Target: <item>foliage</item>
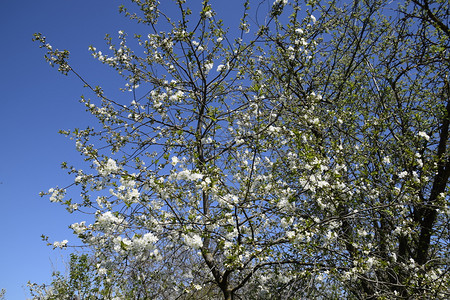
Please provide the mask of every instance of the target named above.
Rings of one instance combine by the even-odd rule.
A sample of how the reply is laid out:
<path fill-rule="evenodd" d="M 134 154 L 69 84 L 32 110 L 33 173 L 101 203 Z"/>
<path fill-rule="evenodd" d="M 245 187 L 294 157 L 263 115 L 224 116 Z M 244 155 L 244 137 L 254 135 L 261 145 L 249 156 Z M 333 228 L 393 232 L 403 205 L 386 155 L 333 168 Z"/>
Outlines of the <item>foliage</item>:
<path fill-rule="evenodd" d="M 95 264 L 88 267 L 97 284 L 110 287 L 103 290 L 105 298 L 150 299 L 194 298 L 257 299 L 347 298 L 352 299 L 449 298 L 449 182 L 450 170 L 449 137 L 450 109 L 448 73 L 449 67 L 449 28 L 445 22 L 448 11 L 444 1 L 404 1 L 398 4 L 381 0 L 345 2 L 298 1 L 244 2 L 239 28 L 227 30 L 209 0 L 190 8 L 182 0 L 162 4 L 152 0 L 133 0 L 135 11 L 121 6 L 121 12 L 142 24 L 149 35 L 134 35 L 135 47 L 124 31 L 119 31 L 117 44 L 109 34 L 105 39 L 110 50 L 102 52 L 91 46 L 92 55 L 121 74 L 126 82 L 121 96 L 109 97 L 101 88 L 90 85 L 68 64 L 69 51 L 54 50 L 41 34 L 34 37 L 47 51 L 46 59 L 64 74 L 75 74 L 98 98 L 94 100 L 82 98 L 87 111 L 98 119 L 102 129 L 88 128 L 62 132 L 76 140 L 77 149 L 91 166 L 88 172 L 64 164 L 82 191 L 82 200 L 65 199 L 66 188 L 53 188 L 47 194 L 52 202 L 61 202 L 70 212 L 83 211 L 95 214 L 95 223 L 82 222 L 71 225 L 74 232 L 93 253 Z M 54 246 L 67 247 L 64 241 Z"/>
<path fill-rule="evenodd" d="M 87 254 L 77 255 L 73 253 L 70 256 L 68 276 L 63 276 L 60 272 L 56 271 L 52 273 L 53 281 L 48 285 L 38 285 L 34 283 L 28 283 L 29 290 L 33 299 L 56 299 L 60 300 L 85 299 L 109 299 L 104 297 L 109 294 L 110 284 L 102 280 L 97 274 L 95 266 Z"/>

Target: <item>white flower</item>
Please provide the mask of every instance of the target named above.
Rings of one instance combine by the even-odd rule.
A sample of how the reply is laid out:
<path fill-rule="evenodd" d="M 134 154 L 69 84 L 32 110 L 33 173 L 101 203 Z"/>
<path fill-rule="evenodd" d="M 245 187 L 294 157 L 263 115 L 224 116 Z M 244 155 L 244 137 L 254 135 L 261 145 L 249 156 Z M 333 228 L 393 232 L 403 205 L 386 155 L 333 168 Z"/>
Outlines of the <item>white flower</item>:
<path fill-rule="evenodd" d="M 393 261 L 397 262 L 395 261 L 397 261 L 397 257 L 395 252 L 394 252 L 389 255 L 392 257 Z"/>
<path fill-rule="evenodd" d="M 315 23 L 316 21 L 316 17 L 315 19 L 314 15 L 311 15 L 310 17 L 312 22 Z"/>
<path fill-rule="evenodd" d="M 128 238 L 122 238 L 121 236 L 117 236 L 113 241 L 114 245 L 114 250 L 119 253 L 125 253 L 125 251 L 129 250 L 132 243 Z"/>
<path fill-rule="evenodd" d="M 150 232 L 145 234 L 141 237 L 137 238 L 133 238 L 132 246 L 135 250 L 139 251 L 152 249 L 154 245 L 158 240 L 158 238 Z"/>
<path fill-rule="evenodd" d="M 128 194 L 129 199 L 135 199 L 135 200 L 139 198 L 140 197 L 140 193 L 137 189 L 133 188 Z"/>
<path fill-rule="evenodd" d="M 182 91 L 177 91 L 177 92 L 169 97 L 169 100 L 174 101 L 176 101 L 182 99 L 183 95 L 184 97 L 184 92 Z"/>
<path fill-rule="evenodd" d="M 286 237 L 290 239 L 294 237 L 295 236 L 295 232 L 293 231 L 287 231 L 286 233 Z"/>
<path fill-rule="evenodd" d="M 203 144 L 211 144 L 213 141 L 214 140 L 210 137 L 206 138 L 202 138 L 201 141 Z"/>
<path fill-rule="evenodd" d="M 70 226 L 74 232 L 74 233 L 78 235 L 84 233 L 87 229 L 85 225 L 85 221 L 84 221 L 80 223 L 75 223 Z"/>
<path fill-rule="evenodd" d="M 210 72 L 209 71 L 213 68 L 213 62 L 208 62 L 210 63 L 206 63 L 204 66 L 205 72 L 206 74 Z"/>
<path fill-rule="evenodd" d="M 418 137 L 419 136 L 423 138 L 427 141 L 431 140 L 430 139 L 430 135 L 429 137 L 425 132 L 421 131 L 419 131 L 418 133 Z"/>
<path fill-rule="evenodd" d="M 97 165 L 97 168 L 100 175 L 105 176 L 106 176 L 114 172 L 116 172 L 120 169 L 119 168 L 117 165 L 115 160 L 111 158 L 109 158 L 105 165 L 102 165 L 97 162 L 94 163 Z"/>
<path fill-rule="evenodd" d="M 68 240 L 64 240 L 60 242 L 54 242 L 53 245 L 54 248 L 62 248 L 60 249 L 67 247 Z"/>
<path fill-rule="evenodd" d="M 106 275 L 107 271 L 108 270 L 104 268 L 100 268 L 99 270 L 98 268 L 98 274 L 101 275 Z"/>
<path fill-rule="evenodd" d="M 177 158 L 179 157 L 173 156 L 171 159 L 171 163 L 174 167 L 175 166 L 181 161 Z"/>
<path fill-rule="evenodd" d="M 112 212 L 111 211 L 107 211 L 107 212 L 101 215 L 97 218 L 97 222 L 102 225 L 119 224 L 123 222 L 124 222 L 124 220 L 123 218 L 114 216 Z"/>
<path fill-rule="evenodd" d="M 192 236 L 184 234 L 183 233 L 183 237 L 186 244 L 187 245 L 192 248 L 197 249 L 201 248 L 203 244 L 201 237 L 199 235 L 193 234 Z"/>
<path fill-rule="evenodd" d="M 398 174 L 398 177 L 402 179 L 403 178 L 407 176 L 408 174 L 408 172 L 406 171 L 404 171 Z"/>
<path fill-rule="evenodd" d="M 202 179 L 203 177 L 203 175 L 198 173 L 193 173 L 189 170 L 183 170 L 176 175 L 176 179 L 179 180 L 186 180 L 186 181 Z"/>
<path fill-rule="evenodd" d="M 271 133 L 276 133 L 280 132 L 281 128 L 280 127 L 276 127 L 271 125 L 266 129 Z"/>
<path fill-rule="evenodd" d="M 107 162 L 106 168 L 110 170 L 115 171 L 117 170 L 117 166 L 115 161 L 113 159 L 109 158 Z"/>
<path fill-rule="evenodd" d="M 285 6 L 288 2 L 288 0 L 276 0 L 273 2 L 273 6 L 275 6 L 279 4 L 283 6 Z"/>
<path fill-rule="evenodd" d="M 209 11 L 205 12 L 205 17 L 207 18 L 211 18 L 212 17 L 212 13 L 211 10 L 207 10 Z"/>
<path fill-rule="evenodd" d="M 411 268 L 415 268 L 416 264 L 415 260 L 412 258 L 409 259 L 410 263 L 409 267 Z"/>
<path fill-rule="evenodd" d="M 217 66 L 217 72 L 220 72 L 226 67 L 222 64 L 221 64 Z"/>
<path fill-rule="evenodd" d="M 329 186 L 329 183 L 327 181 L 321 180 L 319 181 L 317 181 L 317 186 L 320 188 Z"/>
<path fill-rule="evenodd" d="M 368 258 L 366 261 L 368 269 L 369 268 L 371 268 L 374 262 L 374 258 L 372 257 Z"/>
<path fill-rule="evenodd" d="M 50 200 L 52 202 L 61 202 L 64 197 L 65 193 L 65 190 L 63 189 L 55 189 L 51 188 L 50 190 L 49 188 L 49 193 L 51 193 Z"/>

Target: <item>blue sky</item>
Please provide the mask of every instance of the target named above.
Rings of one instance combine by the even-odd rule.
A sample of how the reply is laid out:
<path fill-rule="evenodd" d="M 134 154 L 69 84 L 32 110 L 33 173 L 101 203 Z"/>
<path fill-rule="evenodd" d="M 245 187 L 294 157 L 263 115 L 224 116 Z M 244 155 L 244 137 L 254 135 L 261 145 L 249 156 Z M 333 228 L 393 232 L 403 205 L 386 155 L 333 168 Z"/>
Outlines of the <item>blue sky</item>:
<path fill-rule="evenodd" d="M 126 28 L 132 23 L 117 11 L 122 1 L 102 0 L 71 0 L 13 1 L 2 1 L 0 13 L 0 30 L 1 34 L 0 61 L 1 113 L 0 122 L 1 143 L 0 150 L 0 231 L 2 237 L 0 244 L 0 287 L 7 290 L 6 299 L 26 299 L 26 281 L 49 282 L 52 270 L 65 268 L 61 257 L 68 252 L 54 250 L 39 239 L 41 234 L 49 235 L 51 241 L 74 237 L 66 227 L 83 216 L 67 214 L 63 207 L 49 202 L 48 198 L 39 198 L 38 193 L 55 185 L 63 186 L 72 180 L 59 166 L 62 161 L 77 163 L 80 159 L 73 142 L 58 133 L 58 129 L 82 128 L 89 124 L 92 120 L 78 101 L 81 94 L 90 94 L 74 76 L 63 76 L 48 65 L 43 58 L 44 52 L 32 39 L 33 32 L 42 32 L 55 47 L 69 49 L 71 53 L 71 61 L 86 78 L 96 84 L 115 84 L 110 71 L 91 57 L 87 47 L 91 44 L 102 46 L 105 33 L 116 34 L 118 30 Z"/>

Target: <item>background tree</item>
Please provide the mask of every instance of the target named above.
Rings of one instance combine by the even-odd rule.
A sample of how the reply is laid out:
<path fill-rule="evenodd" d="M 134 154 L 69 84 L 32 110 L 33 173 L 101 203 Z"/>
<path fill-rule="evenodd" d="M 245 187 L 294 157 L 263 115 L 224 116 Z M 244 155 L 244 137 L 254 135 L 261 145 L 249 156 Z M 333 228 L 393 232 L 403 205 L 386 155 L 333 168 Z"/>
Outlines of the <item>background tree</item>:
<path fill-rule="evenodd" d="M 132 48 L 125 32 L 119 31 L 118 44 L 107 35 L 108 54 L 91 47 L 93 56 L 114 69 L 126 80 L 124 95 L 111 98 L 99 87 L 92 86 L 68 64 L 68 51 L 54 50 L 39 33 L 35 37 L 47 51 L 47 60 L 65 74 L 74 73 L 96 94 L 99 100 L 81 100 L 102 125 L 100 131 L 91 128 L 62 132 L 73 137 L 93 172 L 66 166 L 82 190 L 82 202 L 64 199 L 65 187 L 49 190 L 50 200 L 63 203 L 71 211 L 87 211 L 95 214 L 95 223 L 73 223 L 72 228 L 84 244 L 92 250 L 97 274 L 112 286 L 103 297 L 160 298 L 290 299 L 295 298 L 448 298 L 448 181 L 450 170 L 448 143 L 449 114 L 448 55 L 448 12 L 443 2 L 406 2 L 398 4 L 381 1 L 344 3 L 283 1 L 243 4 L 239 30 L 227 30 L 209 1 L 204 1 L 200 8 L 188 8 L 183 0 L 164 5 L 151 0 L 134 2 L 137 13 L 122 6 L 121 11 L 144 25 L 149 34 L 135 36 L 136 50 Z"/>
<path fill-rule="evenodd" d="M 295 95 L 286 115 L 292 114 L 288 127 L 298 137 L 290 140 L 293 145 L 282 150 L 279 156 L 280 176 L 284 178 L 289 174 L 293 186 L 305 191 L 304 203 L 300 203 L 295 237 L 300 243 L 301 255 L 307 258 L 312 236 L 316 242 L 316 256 L 308 256 L 322 262 L 333 261 L 337 268 L 326 268 L 345 290 L 357 298 L 448 298 L 448 268 L 446 264 L 448 237 L 448 181 L 450 170 L 448 143 L 449 110 L 448 59 L 448 8 L 441 2 L 406 2 L 397 7 L 388 2 L 354 2 L 347 7 L 337 3 L 325 6 L 317 5 L 321 17 L 315 26 L 319 27 L 311 36 L 320 33 L 323 40 L 318 46 L 313 62 L 308 69 L 296 58 L 286 60 L 286 51 L 293 46 L 291 33 L 273 35 L 279 47 L 274 51 L 281 60 L 277 68 L 266 68 L 281 80 L 293 70 L 285 97 Z M 313 90 L 323 97 L 314 103 L 302 101 Z"/>
<path fill-rule="evenodd" d="M 52 274 L 53 281 L 48 285 L 40 285 L 33 283 L 28 283 L 29 290 L 33 299 L 65 299 L 69 300 L 78 299 L 105 299 L 105 295 L 108 295 L 111 285 L 101 279 L 96 272 L 95 263 L 91 261 L 87 254 L 77 255 L 72 252 L 68 266 L 67 277 L 56 271 Z"/>

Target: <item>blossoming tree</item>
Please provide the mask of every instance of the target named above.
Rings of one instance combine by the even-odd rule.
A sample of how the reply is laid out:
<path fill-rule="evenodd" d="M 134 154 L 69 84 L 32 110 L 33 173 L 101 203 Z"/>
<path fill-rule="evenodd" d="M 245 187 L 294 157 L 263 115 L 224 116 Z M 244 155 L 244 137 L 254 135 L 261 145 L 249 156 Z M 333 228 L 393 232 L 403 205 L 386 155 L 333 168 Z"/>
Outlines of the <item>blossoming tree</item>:
<path fill-rule="evenodd" d="M 149 35 L 135 35 L 136 49 L 131 46 L 126 32 L 120 30 L 117 43 L 107 35 L 108 52 L 90 46 L 93 56 L 123 76 L 125 96 L 114 97 L 85 81 L 68 62 L 69 51 L 54 50 L 40 33 L 34 37 L 47 51 L 46 59 L 64 74 L 73 73 L 96 94 L 97 100 L 81 98 L 88 112 L 97 118 L 103 128 L 66 131 L 62 133 L 75 138 L 77 147 L 91 167 L 89 172 L 65 165 L 83 194 L 81 200 L 65 199 L 66 188 L 53 188 L 47 193 L 51 201 L 63 203 L 71 212 L 86 211 L 95 214 L 95 221 L 71 224 L 73 231 L 92 253 L 96 282 L 104 280 L 104 298 L 184 299 L 199 298 L 250 299 L 319 297 L 338 298 L 448 297 L 448 182 L 450 171 L 448 144 L 449 115 L 448 52 L 449 35 L 443 3 L 415 0 L 398 6 L 382 1 L 345 3 L 312 1 L 276 1 L 267 5 L 248 1 L 243 4 L 239 28 L 227 31 L 210 1 L 204 1 L 199 8 L 190 8 L 181 0 L 168 4 L 150 0 L 133 0 L 137 12 L 121 6 L 121 12 L 145 26 Z M 63 240 L 53 246 L 66 247 L 72 243 Z"/>

